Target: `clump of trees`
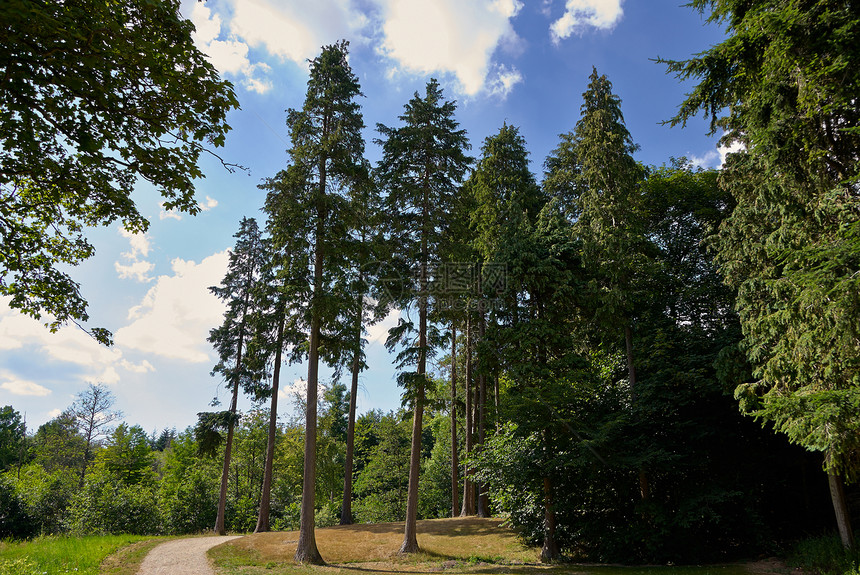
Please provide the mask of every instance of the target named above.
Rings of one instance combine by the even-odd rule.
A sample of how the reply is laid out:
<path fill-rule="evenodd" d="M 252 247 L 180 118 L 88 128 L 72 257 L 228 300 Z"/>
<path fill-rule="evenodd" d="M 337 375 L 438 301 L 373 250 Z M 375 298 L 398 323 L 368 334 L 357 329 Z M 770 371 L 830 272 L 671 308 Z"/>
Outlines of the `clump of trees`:
<path fill-rule="evenodd" d="M 322 564 L 313 528 L 333 522 L 406 520 L 402 554 L 420 549 L 416 519 L 456 514 L 505 514 L 548 563 L 566 556 L 607 561 L 702 561 L 773 548 L 781 542 L 836 523 L 846 548 L 854 544 L 847 487 L 858 474 L 857 280 L 858 272 L 858 141 L 856 11 L 849 5 L 823 0 L 796 6 L 704 0 L 692 4 L 728 26 L 729 39 L 693 60 L 667 63 L 670 70 L 700 80 L 674 121 L 705 110 L 729 142 L 743 144 L 719 173 L 671 157 L 661 166 L 643 166 L 632 157 L 637 148 L 609 79 L 594 69 L 582 98 L 581 117 L 545 161 L 542 180 L 532 172 L 527 143 L 515 126 L 506 125 L 483 142 L 478 159 L 467 157 L 468 139 L 455 120 L 456 105 L 433 79 L 405 105 L 399 127 L 377 126 L 383 159 L 373 168 L 364 158 L 359 81 L 349 66 L 347 42 L 325 47 L 312 63 L 305 105 L 288 113 L 291 144 L 287 168 L 266 181 L 265 227 L 243 218 L 227 277 L 213 291 L 229 303 L 224 324 L 209 337 L 220 356 L 215 368 L 233 392 L 228 411 L 203 414 L 197 426 L 159 444 L 137 427 L 120 424 L 104 438 L 86 425 L 86 409 L 66 412 L 27 436 L 14 409 L 4 409 L 2 502 L 1 535 L 64 531 L 178 532 L 300 528 L 297 561 Z M 396 351 L 405 410 L 355 415 L 355 383 L 363 364 L 363 329 L 388 309 L 401 310 L 401 321 L 389 332 L 388 347 Z M 280 365 L 306 359 L 308 390 L 295 420 L 279 424 L 276 403 Z M 241 387 L 259 406 L 241 418 L 235 402 Z M 334 375 L 320 399 L 319 361 L 332 366 Z M 354 383 L 349 391 L 339 380 L 347 369 Z M 70 487 L 68 469 L 83 488 Z"/>

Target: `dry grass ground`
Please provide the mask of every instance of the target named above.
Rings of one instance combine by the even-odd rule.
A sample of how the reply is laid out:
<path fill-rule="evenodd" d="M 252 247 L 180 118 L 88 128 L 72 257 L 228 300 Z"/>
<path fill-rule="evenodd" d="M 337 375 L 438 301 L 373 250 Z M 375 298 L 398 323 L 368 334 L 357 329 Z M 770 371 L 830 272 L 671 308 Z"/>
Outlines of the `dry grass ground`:
<path fill-rule="evenodd" d="M 511 529 L 502 526 L 501 519 L 481 519 L 472 517 L 418 521 L 418 540 L 422 553 L 404 557 L 396 555 L 403 539 L 404 523 L 340 526 L 316 530 L 317 547 L 328 565 L 324 567 L 299 566 L 292 561 L 298 540 L 298 532 L 285 532 L 254 534 L 219 546 L 209 551 L 219 575 L 288 575 L 323 574 L 379 575 L 401 573 L 489 574 L 498 573 L 533 575 L 547 575 L 559 573 L 574 573 L 582 575 L 751 575 L 743 566 L 671 567 L 628 568 L 603 566 L 559 565 L 548 566 L 539 564 L 539 549 L 524 547 Z"/>

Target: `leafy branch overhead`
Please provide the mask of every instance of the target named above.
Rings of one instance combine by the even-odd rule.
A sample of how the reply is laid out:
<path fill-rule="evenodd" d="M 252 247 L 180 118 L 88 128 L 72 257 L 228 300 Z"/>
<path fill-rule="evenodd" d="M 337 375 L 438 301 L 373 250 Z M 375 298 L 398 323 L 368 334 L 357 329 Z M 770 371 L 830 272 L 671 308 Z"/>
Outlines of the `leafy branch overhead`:
<path fill-rule="evenodd" d="M 193 25 L 179 15 L 179 0 L 111 2 L 92 0 L 77 2 L 36 2 L 29 0 L 8 0 L 0 8 L 0 129 L 0 295 L 10 296 L 10 306 L 40 320 L 44 314 L 52 331 L 67 323 L 88 321 L 87 304 L 76 281 L 59 267 L 64 264 L 76 265 L 94 254 L 84 228 L 118 222 L 130 232 L 144 232 L 149 225 L 130 195 L 140 180 L 150 182 L 163 195 L 165 208 L 196 214 L 200 209 L 194 196 L 194 180 L 204 177 L 198 163 L 202 153 L 223 145 L 230 126 L 225 122 L 228 111 L 239 106 L 231 84 L 223 80 L 191 40 Z M 92 336 L 109 345 L 110 332 L 93 328 Z M 221 161 L 228 170 L 238 167 Z"/>

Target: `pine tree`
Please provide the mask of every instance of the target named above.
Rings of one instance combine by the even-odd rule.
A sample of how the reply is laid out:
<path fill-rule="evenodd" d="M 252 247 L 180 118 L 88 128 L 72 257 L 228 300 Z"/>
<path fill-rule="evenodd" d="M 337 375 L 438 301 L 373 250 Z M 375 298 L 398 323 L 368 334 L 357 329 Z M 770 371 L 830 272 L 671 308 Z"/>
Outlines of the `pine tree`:
<path fill-rule="evenodd" d="M 428 357 L 441 340 L 428 321 L 432 303 L 430 290 L 432 275 L 439 271 L 439 251 L 445 222 L 470 160 L 465 154 L 468 144 L 465 131 L 460 129 L 454 117 L 455 102 L 444 100 L 437 80 L 430 80 L 423 97 L 416 94 L 406 105 L 400 119 L 403 125 L 397 129 L 379 125 L 378 129 L 382 136 L 383 157 L 379 165 L 380 180 L 386 193 L 386 211 L 391 217 L 391 230 L 396 258 L 416 265 L 414 283 L 401 304 L 418 307 L 419 323 L 416 330 L 413 323 L 402 320 L 389 337 L 390 348 L 403 341 L 406 347 L 398 356 L 400 367 L 415 365 L 415 371 L 401 373 L 400 380 L 413 400 L 413 424 L 405 534 L 400 553 L 418 552 L 417 533 L 418 481 L 420 469 L 422 419 L 427 380 L 426 369 Z M 417 330 L 417 342 L 409 338 Z"/>
<path fill-rule="evenodd" d="M 672 122 L 681 124 L 700 111 L 710 116 L 712 132 L 725 130 L 724 144 L 738 144 L 742 151 L 729 155 L 719 181 L 730 190 L 738 205 L 719 231 L 717 250 L 726 281 L 738 290 L 737 306 L 744 332 L 744 346 L 754 369 L 753 382 L 740 382 L 736 394 L 743 410 L 774 427 L 805 448 L 823 453 L 843 545 L 854 545 L 840 483 L 860 477 L 860 416 L 860 334 L 858 289 L 860 285 L 860 216 L 857 209 L 860 178 L 860 112 L 856 91 L 860 78 L 860 19 L 857 1 L 810 0 L 780 3 L 759 0 L 741 3 L 724 0 L 697 0 L 691 5 L 700 11 L 711 10 L 710 20 L 725 25 L 728 39 L 689 61 L 666 62 L 682 79 L 693 78 L 700 80 Z"/>
<path fill-rule="evenodd" d="M 235 424 L 238 420 L 237 403 L 240 384 L 250 388 L 258 378 L 249 368 L 248 362 L 243 356 L 252 328 L 249 324 L 253 309 L 253 293 L 256 288 L 264 258 L 261 234 L 254 218 L 243 218 L 240 223 L 240 229 L 235 235 L 237 242 L 229 257 L 228 271 L 220 286 L 209 287 L 212 293 L 227 304 L 224 321 L 220 327 L 211 330 L 208 340 L 215 347 L 219 360 L 212 373 L 220 373 L 231 388 L 231 402 L 228 410 L 217 414 L 200 414 L 199 430 L 206 428 L 227 428 L 224 460 L 215 530 L 220 535 L 226 534 L 225 515 L 228 477 Z"/>
<path fill-rule="evenodd" d="M 332 365 L 343 363 L 345 355 L 353 346 L 343 332 L 343 316 L 353 310 L 355 299 L 345 288 L 349 282 L 345 276 L 354 266 L 350 259 L 349 238 L 355 224 L 348 197 L 351 190 L 367 179 L 364 158 L 363 121 L 356 98 L 361 95 L 358 81 L 347 61 L 349 43 L 342 41 L 336 44 L 324 47 L 321 54 L 311 62 L 306 98 L 302 110 L 288 110 L 287 123 L 291 133 L 290 166 L 260 187 L 269 191 L 266 204 L 275 249 L 291 254 L 297 262 L 290 274 L 290 303 L 300 307 L 297 326 L 307 334 L 307 347 L 299 345 L 298 350 L 307 350 L 308 365 L 304 468 L 299 541 L 295 558 L 300 563 L 322 564 L 323 560 L 317 548 L 314 533 L 318 381 L 320 359 Z"/>

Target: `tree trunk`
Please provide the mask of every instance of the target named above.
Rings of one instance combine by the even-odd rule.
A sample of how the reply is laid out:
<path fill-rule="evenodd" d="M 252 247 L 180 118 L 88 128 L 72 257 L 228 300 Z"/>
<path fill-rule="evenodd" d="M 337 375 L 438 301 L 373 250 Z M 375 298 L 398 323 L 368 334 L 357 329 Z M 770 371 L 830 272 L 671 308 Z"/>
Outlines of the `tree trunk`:
<path fill-rule="evenodd" d="M 464 386 L 466 399 L 465 420 L 465 450 L 467 455 L 471 454 L 473 449 L 472 437 L 473 439 L 472 370 L 471 337 L 471 321 L 467 313 L 466 321 L 465 356 L 465 369 L 466 369 Z M 463 516 L 475 515 L 474 488 L 471 479 L 470 469 L 467 465 L 464 471 L 464 488 L 462 506 L 460 515 Z"/>
<path fill-rule="evenodd" d="M 501 418 L 499 414 L 500 401 L 499 392 L 499 376 L 497 372 L 494 376 L 494 396 L 495 418 L 495 427 L 498 432 L 500 430 L 501 422 Z"/>
<path fill-rule="evenodd" d="M 286 318 L 285 310 L 281 307 L 276 342 L 276 350 L 272 382 L 272 396 L 270 410 L 270 417 L 262 487 L 260 504 L 257 524 L 254 533 L 270 531 L 270 501 L 275 445 L 277 438 L 277 410 L 280 372 L 284 332 Z"/>
<path fill-rule="evenodd" d="M 545 524 L 545 533 L 543 546 L 541 552 L 541 562 L 548 563 L 558 560 L 560 555 L 557 543 L 555 538 L 556 526 L 556 519 L 554 509 L 551 480 L 547 475 L 543 479 L 544 492 Z"/>
<path fill-rule="evenodd" d="M 459 498 L 458 493 L 458 450 L 456 416 L 457 377 L 456 366 L 456 326 L 454 320 L 452 320 L 451 331 L 451 408 L 450 412 L 451 428 L 451 483 L 452 493 L 451 516 L 456 517 L 458 509 Z"/>
<path fill-rule="evenodd" d="M 214 531 L 218 535 L 226 535 L 225 513 L 229 474 L 230 469 L 232 446 L 234 431 L 234 421 L 231 419 L 228 426 L 228 430 L 225 448 L 224 462 L 223 466 L 219 496 L 219 500 Z M 234 383 L 230 411 L 231 414 L 235 414 L 237 408 L 238 388 L 239 386 L 238 377 Z M 239 356 L 241 359 L 241 352 Z"/>
<path fill-rule="evenodd" d="M 315 540 L 315 499 L 318 385 L 319 351 L 321 324 L 319 307 L 322 294 L 323 268 L 324 257 L 321 242 L 323 236 L 325 219 L 322 209 L 318 208 L 318 216 L 314 253 L 314 285 L 311 305 L 312 309 L 311 327 L 309 341 L 308 370 L 303 480 L 300 520 L 300 533 L 295 558 L 296 563 L 325 564 L 317 548 Z M 321 182 L 320 193 L 324 195 L 325 185 L 325 161 L 321 166 Z"/>
<path fill-rule="evenodd" d="M 481 367 L 481 371 L 478 376 L 478 449 L 482 451 L 485 441 L 487 391 L 486 374 L 487 364 L 486 357 L 479 356 L 479 362 Z M 489 517 L 488 502 L 486 488 L 485 484 L 479 484 L 478 488 L 477 517 Z M 479 342 L 484 343 L 486 328 L 486 320 L 483 311 L 481 311 L 479 327 Z"/>
<path fill-rule="evenodd" d="M 359 294 L 357 301 L 357 313 L 355 326 L 356 334 L 356 347 L 353 358 L 348 421 L 346 455 L 344 474 L 344 485 L 340 524 L 345 525 L 352 524 L 351 502 L 352 496 L 352 483 L 354 448 L 354 436 L 356 413 L 356 405 L 361 362 L 361 334 L 363 307 L 363 294 Z M 359 283 L 363 282 L 363 275 L 359 273 Z"/>
<path fill-rule="evenodd" d="M 637 396 L 636 381 L 636 374 L 634 362 L 632 339 L 632 329 L 628 324 L 625 328 L 625 339 L 626 357 L 628 372 L 629 384 L 633 401 L 636 401 Z M 650 483 L 647 472 L 644 466 L 640 466 L 638 474 L 640 494 L 641 500 L 646 501 L 650 499 Z"/>
<path fill-rule="evenodd" d="M 409 480 L 408 484 L 406 518 L 404 540 L 398 553 L 402 554 L 419 552 L 417 540 L 417 514 L 421 451 L 421 440 L 423 420 L 423 410 L 425 387 L 427 335 L 427 278 L 426 259 L 422 259 L 420 287 L 419 318 L 419 345 L 417 375 L 417 389 L 414 403 L 410 458 Z M 426 253 L 426 240 L 422 240 L 422 253 Z"/>
<path fill-rule="evenodd" d="M 841 541 L 844 547 L 849 550 L 854 548 L 854 538 L 851 524 L 850 515 L 844 491 L 844 487 L 842 477 L 834 473 L 828 471 L 828 480 L 832 502 L 838 529 Z"/>

